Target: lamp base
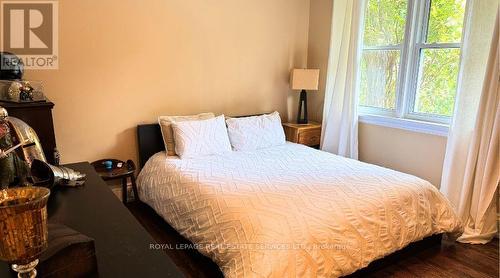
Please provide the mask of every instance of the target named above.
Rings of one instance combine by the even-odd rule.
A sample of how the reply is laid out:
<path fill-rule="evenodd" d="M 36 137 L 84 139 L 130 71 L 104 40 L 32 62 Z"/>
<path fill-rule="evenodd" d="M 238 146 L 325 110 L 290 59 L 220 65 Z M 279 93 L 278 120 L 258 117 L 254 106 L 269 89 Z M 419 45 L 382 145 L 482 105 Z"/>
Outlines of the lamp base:
<path fill-rule="evenodd" d="M 306 124 L 308 123 L 307 106 L 307 92 L 304 90 L 302 90 L 300 94 L 299 106 L 298 110 L 297 123 L 300 124 Z"/>

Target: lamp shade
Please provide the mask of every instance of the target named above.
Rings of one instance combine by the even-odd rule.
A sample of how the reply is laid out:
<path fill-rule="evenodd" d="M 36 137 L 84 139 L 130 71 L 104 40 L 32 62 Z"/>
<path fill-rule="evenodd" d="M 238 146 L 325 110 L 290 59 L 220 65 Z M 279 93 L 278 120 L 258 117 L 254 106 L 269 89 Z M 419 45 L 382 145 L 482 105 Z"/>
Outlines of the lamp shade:
<path fill-rule="evenodd" d="M 318 90 L 319 76 L 319 69 L 293 69 L 291 75 L 290 85 L 293 90 Z"/>

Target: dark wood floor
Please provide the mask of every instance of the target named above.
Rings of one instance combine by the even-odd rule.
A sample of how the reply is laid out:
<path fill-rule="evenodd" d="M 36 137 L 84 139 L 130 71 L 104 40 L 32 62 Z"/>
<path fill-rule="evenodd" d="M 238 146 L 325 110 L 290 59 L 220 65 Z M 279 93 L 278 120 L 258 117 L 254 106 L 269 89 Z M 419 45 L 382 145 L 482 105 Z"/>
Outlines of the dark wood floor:
<path fill-rule="evenodd" d="M 377 262 L 368 269 L 356 272 L 352 277 L 437 277 L 441 278 L 448 277 L 499 277 L 499 245 L 497 239 L 485 245 L 478 245 L 462 244 L 443 240 L 441 244 L 436 243 L 412 246 L 383 260 L 381 264 Z M 141 203 L 131 203 L 127 207 L 158 243 L 166 243 L 172 245 L 189 243 L 164 221 L 150 208 L 146 205 Z M 187 277 L 223 277 L 216 264 L 195 250 L 181 250 L 175 249 L 164 249 Z"/>

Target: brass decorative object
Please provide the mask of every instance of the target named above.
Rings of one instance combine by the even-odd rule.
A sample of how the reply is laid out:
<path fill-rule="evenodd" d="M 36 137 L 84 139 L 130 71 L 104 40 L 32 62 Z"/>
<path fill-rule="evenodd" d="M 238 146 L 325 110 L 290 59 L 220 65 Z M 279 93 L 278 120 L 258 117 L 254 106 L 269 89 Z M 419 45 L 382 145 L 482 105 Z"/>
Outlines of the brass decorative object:
<path fill-rule="evenodd" d="M 17 102 L 20 98 L 20 94 L 22 86 L 21 82 L 13 81 L 7 90 L 6 99 L 11 100 L 17 100 Z"/>
<path fill-rule="evenodd" d="M 6 109 L 0 106 L 0 121 L 5 121 L 7 119 L 8 115 L 8 113 Z"/>
<path fill-rule="evenodd" d="M 36 277 L 36 272 L 35 268 L 38 263 L 38 259 L 40 255 L 47 247 L 48 234 L 47 225 L 47 213 L 46 204 L 51 191 L 46 188 L 40 187 L 23 187 L 0 190 L 0 259 L 7 262 L 12 265 L 12 269 L 18 273 L 18 277 Z"/>
<path fill-rule="evenodd" d="M 42 102 L 46 101 L 43 91 L 44 90 L 42 82 L 33 80 L 0 80 L 0 100 L 8 102 L 22 103 L 31 102 Z"/>

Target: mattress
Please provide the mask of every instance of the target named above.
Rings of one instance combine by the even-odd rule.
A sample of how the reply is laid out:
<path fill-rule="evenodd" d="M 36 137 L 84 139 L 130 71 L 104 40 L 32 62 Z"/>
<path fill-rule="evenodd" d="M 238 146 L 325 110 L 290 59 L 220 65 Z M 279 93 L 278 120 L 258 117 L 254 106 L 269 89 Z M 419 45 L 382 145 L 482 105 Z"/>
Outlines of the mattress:
<path fill-rule="evenodd" d="M 193 247 L 212 259 L 220 268 L 226 277 L 335 277 L 349 274 L 377 259 L 401 249 L 410 243 L 438 233 L 458 233 L 463 229 L 450 204 L 433 185 L 424 180 L 411 175 L 335 155 L 292 143 L 281 146 L 249 152 L 233 152 L 224 155 L 182 160 L 176 157 L 167 157 L 164 152 L 156 154 L 150 158 L 139 175 L 137 181 L 140 199 L 151 207 L 182 235 L 193 243 Z"/>

